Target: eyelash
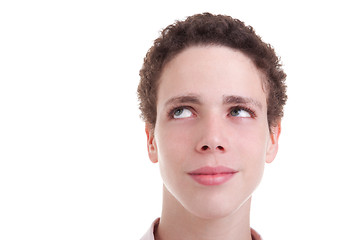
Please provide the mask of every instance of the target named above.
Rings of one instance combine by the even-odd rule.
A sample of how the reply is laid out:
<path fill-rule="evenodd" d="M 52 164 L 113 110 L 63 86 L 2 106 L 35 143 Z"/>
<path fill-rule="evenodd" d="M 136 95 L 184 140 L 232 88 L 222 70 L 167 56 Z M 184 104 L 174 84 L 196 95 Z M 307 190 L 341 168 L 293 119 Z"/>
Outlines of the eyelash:
<path fill-rule="evenodd" d="M 192 107 L 188 106 L 176 106 L 178 107 L 171 108 L 169 112 L 168 113 L 168 117 L 171 119 L 175 119 L 174 116 L 175 112 L 180 109 L 187 109 L 193 113 L 194 115 L 194 109 Z"/>
<path fill-rule="evenodd" d="M 175 112 L 180 109 L 187 109 L 193 113 L 193 115 L 195 111 L 192 107 L 188 106 L 177 106 L 172 108 L 168 111 L 168 115 L 169 119 L 175 119 L 174 116 Z M 243 106 L 237 105 L 239 106 L 234 106 L 229 109 L 229 114 L 230 116 L 230 112 L 234 110 L 243 110 L 249 113 L 251 117 L 252 118 L 256 118 L 257 116 L 255 112 L 249 108 Z"/>
<path fill-rule="evenodd" d="M 233 106 L 235 107 L 231 107 L 229 111 L 230 112 L 234 110 L 243 110 L 249 113 L 251 117 L 252 118 L 256 118 L 256 113 L 252 110 L 249 108 L 241 106 Z"/>

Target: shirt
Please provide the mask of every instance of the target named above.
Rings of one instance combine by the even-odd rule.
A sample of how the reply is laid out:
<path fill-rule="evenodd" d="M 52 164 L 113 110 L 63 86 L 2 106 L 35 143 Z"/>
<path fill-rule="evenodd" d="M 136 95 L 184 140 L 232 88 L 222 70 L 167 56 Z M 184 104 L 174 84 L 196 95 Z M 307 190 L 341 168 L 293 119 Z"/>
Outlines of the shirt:
<path fill-rule="evenodd" d="M 159 224 L 160 218 L 157 218 L 152 224 L 150 228 L 144 235 L 140 240 L 155 240 L 154 235 L 154 230 L 155 226 Z M 261 236 L 253 229 L 251 227 L 251 234 L 252 240 L 262 240 Z"/>

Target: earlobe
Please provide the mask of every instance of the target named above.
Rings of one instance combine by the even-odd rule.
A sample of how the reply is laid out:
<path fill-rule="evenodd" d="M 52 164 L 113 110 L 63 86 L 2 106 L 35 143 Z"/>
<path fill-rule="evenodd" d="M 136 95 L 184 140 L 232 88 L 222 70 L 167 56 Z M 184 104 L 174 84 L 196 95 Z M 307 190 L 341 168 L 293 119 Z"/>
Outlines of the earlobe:
<path fill-rule="evenodd" d="M 147 147 L 149 159 L 154 163 L 156 163 L 158 162 L 157 149 L 156 143 L 154 135 L 154 131 L 150 124 L 146 123 L 145 127 L 145 131 L 147 136 Z"/>
<path fill-rule="evenodd" d="M 268 143 L 268 145 L 266 157 L 266 161 L 267 163 L 271 163 L 275 158 L 277 154 L 278 150 L 278 144 L 279 138 L 281 131 L 281 122 L 279 122 L 276 126 L 272 127 L 271 128 L 270 136 L 270 140 Z"/>

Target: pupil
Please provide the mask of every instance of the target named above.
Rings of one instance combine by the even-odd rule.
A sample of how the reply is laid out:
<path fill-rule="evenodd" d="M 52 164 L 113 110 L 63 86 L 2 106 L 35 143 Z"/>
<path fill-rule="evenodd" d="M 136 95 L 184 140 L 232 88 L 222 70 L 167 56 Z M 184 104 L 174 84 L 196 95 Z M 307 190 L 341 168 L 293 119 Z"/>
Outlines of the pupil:
<path fill-rule="evenodd" d="M 175 115 L 177 116 L 181 115 L 181 114 L 183 111 L 183 109 L 179 109 L 175 111 Z"/>
<path fill-rule="evenodd" d="M 239 114 L 239 109 L 235 109 L 234 111 L 233 109 L 233 114 L 231 115 L 235 116 Z"/>

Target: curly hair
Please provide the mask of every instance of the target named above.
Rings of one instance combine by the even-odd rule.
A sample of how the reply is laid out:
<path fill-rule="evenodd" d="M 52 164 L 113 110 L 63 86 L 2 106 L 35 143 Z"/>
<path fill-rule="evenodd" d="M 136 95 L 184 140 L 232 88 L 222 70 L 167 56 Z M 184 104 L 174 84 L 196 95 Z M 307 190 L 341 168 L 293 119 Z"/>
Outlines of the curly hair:
<path fill-rule="evenodd" d="M 156 107 L 157 101 L 157 91 L 159 83 L 159 78 L 165 64 L 184 49 L 191 46 L 216 45 L 229 47 L 240 51 L 250 58 L 257 68 L 264 74 L 265 78 L 263 85 L 267 95 L 267 114 L 269 127 L 276 126 L 283 116 L 283 108 L 287 100 L 285 80 L 286 76 L 281 66 L 280 61 L 271 45 L 264 43 L 251 26 L 247 26 L 242 22 L 229 16 L 221 15 L 215 15 L 207 13 L 193 15 L 182 21 L 177 21 L 163 30 L 147 53 L 140 73 L 140 82 L 137 90 L 142 119 L 149 124 L 152 130 L 155 128 L 157 111 Z"/>

